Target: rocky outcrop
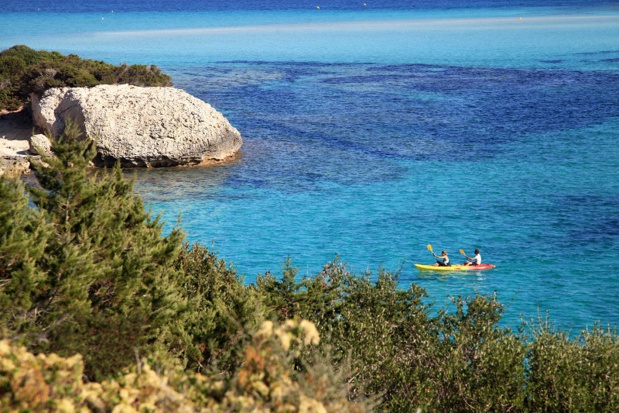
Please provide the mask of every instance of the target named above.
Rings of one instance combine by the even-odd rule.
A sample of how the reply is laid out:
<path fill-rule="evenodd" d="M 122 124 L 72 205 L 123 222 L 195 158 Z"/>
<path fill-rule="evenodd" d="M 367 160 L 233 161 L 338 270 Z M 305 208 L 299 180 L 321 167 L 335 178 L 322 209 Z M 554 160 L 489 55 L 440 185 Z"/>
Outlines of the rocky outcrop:
<path fill-rule="evenodd" d="M 41 134 L 37 134 L 30 137 L 29 143 L 29 150 L 31 154 L 38 155 L 44 155 L 48 156 L 52 155 L 51 144 L 50 139 L 45 135 Z"/>
<path fill-rule="evenodd" d="M 46 91 L 40 99 L 33 95 L 32 104 L 33 120 L 36 126 L 56 137 L 62 133 L 68 121 L 74 121 L 82 131 L 97 142 L 98 156 L 94 163 L 101 165 L 110 165 L 119 160 L 123 166 L 170 166 L 198 164 L 225 159 L 234 155 L 242 145 L 241 135 L 223 116 L 208 104 L 179 89 L 168 87 L 140 87 L 125 85 L 102 85 L 91 88 L 56 88 Z"/>
<path fill-rule="evenodd" d="M 26 156 L 16 155 L 4 155 L 0 154 L 0 176 L 4 175 L 5 173 L 9 175 L 26 175 L 30 173 L 30 160 Z"/>
<path fill-rule="evenodd" d="M 20 175 L 29 173 L 30 169 L 29 154 L 29 138 L 32 133 L 32 124 L 28 115 L 25 110 L 14 112 L 0 113 L 0 176 L 5 173 Z"/>

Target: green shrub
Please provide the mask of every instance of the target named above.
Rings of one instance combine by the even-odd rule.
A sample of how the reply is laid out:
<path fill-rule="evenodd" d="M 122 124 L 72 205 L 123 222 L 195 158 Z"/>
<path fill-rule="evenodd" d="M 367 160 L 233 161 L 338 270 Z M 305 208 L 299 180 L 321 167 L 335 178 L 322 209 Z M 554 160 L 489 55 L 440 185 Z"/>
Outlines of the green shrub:
<path fill-rule="evenodd" d="M 155 66 L 121 64 L 117 66 L 111 65 L 101 61 L 82 59 L 76 55 L 71 54 L 66 56 L 56 52 L 36 51 L 21 44 L 0 52 L 0 110 L 15 110 L 26 104 L 32 93 L 40 95 L 46 90 L 53 87 L 89 87 L 101 84 L 130 84 L 140 86 L 172 86 L 171 78 Z"/>
<path fill-rule="evenodd" d="M 246 345 L 247 332 L 255 330 L 265 318 L 260 302 L 253 290 L 245 286 L 234 270 L 226 265 L 225 261 L 219 259 L 210 251 L 198 243 L 191 246 L 185 244 L 181 250 L 176 264 L 177 268 L 184 276 L 181 282 L 181 291 L 188 303 L 187 308 L 188 315 L 184 327 L 185 331 L 190 335 L 193 345 L 184 355 L 190 368 L 196 371 L 215 368 L 221 372 L 234 372 L 243 359 L 243 349 Z"/>
<path fill-rule="evenodd" d="M 439 343 L 428 350 L 432 374 L 424 378 L 423 387 L 429 388 L 433 397 L 420 397 L 421 404 L 429 410 L 452 411 L 511 411 L 522 407 L 525 399 L 525 364 L 526 348 L 522 340 L 508 329 L 499 328 L 498 323 L 503 311 L 502 304 L 493 297 L 476 296 L 469 298 L 457 297 L 453 299 L 455 309 L 452 315 L 446 312 L 439 314 Z"/>
<path fill-rule="evenodd" d="M 425 291 L 414 284 L 408 292 L 397 288 L 397 276 L 381 271 L 376 275 L 352 276 L 337 259 L 315 276 L 297 280 L 296 271 L 287 260 L 280 280 L 270 274 L 258 277 L 256 288 L 264 303 L 279 318 L 297 316 L 314 321 L 324 339 L 321 345 L 332 353 L 334 362 L 349 364 L 352 372 L 350 379 L 350 397 L 380 398 L 375 411 L 394 412 L 427 411 L 492 412 L 617 411 L 619 394 L 619 339 L 616 332 L 596 329 L 572 340 L 567 333 L 552 333 L 545 329 L 535 330 L 531 338 L 499 325 L 504 308 L 495 296 L 453 297 L 453 306 L 448 309 L 432 310 L 433 304 L 424 304 Z"/>
<path fill-rule="evenodd" d="M 81 140 L 77 128 L 72 124 L 53 146 L 54 155 L 33 163 L 39 186 L 27 187 L 34 209 L 26 204 L 27 200 L 16 185 L 3 180 L 1 188 L 18 201 L 8 209 L 16 218 L 7 217 L 7 234 L 15 233 L 0 246 L 0 255 L 15 265 L 5 265 L 0 282 L 0 309 L 2 328 L 8 336 L 25 344 L 34 351 L 52 351 L 64 356 L 80 353 L 84 357 L 87 375 L 91 378 L 105 377 L 132 362 L 135 348 L 147 354 L 156 346 L 176 340 L 183 330 L 183 310 L 187 304 L 180 290 L 180 272 L 174 268 L 183 240 L 183 233 L 177 228 L 167 236 L 162 236 L 162 223 L 150 217 L 139 197 L 133 193 L 131 183 L 126 182 L 119 167 L 109 174 L 92 173 L 87 166 L 96 153 L 91 140 Z M 22 254 L 16 254 L 16 241 L 21 242 Z M 30 215 L 34 221 L 26 222 Z"/>
<path fill-rule="evenodd" d="M 33 305 L 33 297 L 39 285 L 45 277 L 45 273 L 36 264 L 43 258 L 48 239 L 52 229 L 47 223 L 40 212 L 28 207 L 28 200 L 23 183 L 16 178 L 9 178 L 3 175 L 0 179 L 0 331 L 4 336 L 9 334 L 19 337 L 31 328 L 31 318 L 28 314 Z"/>
<path fill-rule="evenodd" d="M 266 303 L 281 319 L 284 315 L 306 318 L 315 322 L 321 334 L 326 340 L 335 362 L 349 362 L 354 375 L 350 379 L 352 397 L 383 397 L 385 403 L 398 397 L 399 388 L 408 393 L 415 389 L 408 387 L 410 380 L 402 381 L 403 363 L 409 361 L 409 344 L 415 342 L 430 344 L 435 329 L 428 317 L 428 308 L 421 303 L 426 292 L 414 286 L 410 291 L 397 290 L 396 277 L 384 271 L 380 272 L 376 281 L 372 283 L 370 273 L 363 277 L 357 277 L 349 273 L 344 265 L 337 261 L 327 264 L 322 272 L 314 278 L 304 278 L 299 282 L 294 281 L 296 272 L 287 261 L 281 282 L 271 275 L 258 277 L 257 288 Z"/>
<path fill-rule="evenodd" d="M 81 359 L 63 367 L 64 362 L 53 359 L 53 366 L 15 367 L 15 355 L 2 343 L 0 349 L 11 356 L 0 357 L 0 404 L 3 410 L 54 411 L 69 406 L 108 412 L 111 406 L 137 405 L 152 411 L 211 411 L 278 410 L 357 411 L 375 400 L 374 412 L 434 411 L 493 412 L 619 411 L 619 337 L 616 331 L 596 327 L 575 337 L 542 324 L 514 332 L 500 324 L 504 308 L 495 296 L 454 297 L 451 306 L 436 310 L 423 289 L 413 284 L 406 292 L 398 287 L 398 273 L 352 275 L 337 258 L 315 276 L 301 278 L 287 259 L 280 279 L 269 273 L 258 277 L 256 285 L 246 286 L 234 270 L 204 246 L 185 244 L 179 227 L 163 237 L 160 219 L 151 218 L 118 167 L 103 173 L 87 169 L 94 154 L 93 146 L 71 125 L 52 147 L 55 155 L 34 163 L 39 186 L 30 188 L 6 176 L 0 177 L 0 335 L 45 358 L 44 353 L 54 352 L 66 357 L 81 353 Z M 83 375 L 100 384 L 78 385 L 73 378 Z M 137 362 L 136 354 L 149 360 L 152 369 Z M 316 344 L 314 338 L 314 327 L 322 339 Z"/>
<path fill-rule="evenodd" d="M 613 412 L 619 411 L 619 337 L 615 330 L 605 330 L 596 325 L 591 331 L 582 331 L 577 338 L 571 339 L 567 333 L 554 330 L 545 322 L 533 330 L 533 336 L 528 345 L 528 361 L 529 367 L 527 385 L 529 395 L 528 406 L 533 411 L 545 412 L 562 411 L 580 411 Z"/>

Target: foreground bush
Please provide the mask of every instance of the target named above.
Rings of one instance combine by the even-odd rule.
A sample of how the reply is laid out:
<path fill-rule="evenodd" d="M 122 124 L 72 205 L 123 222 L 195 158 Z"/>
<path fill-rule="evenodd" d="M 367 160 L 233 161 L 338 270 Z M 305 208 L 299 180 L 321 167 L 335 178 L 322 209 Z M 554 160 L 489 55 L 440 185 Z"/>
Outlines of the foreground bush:
<path fill-rule="evenodd" d="M 101 84 L 130 84 L 140 86 L 172 86 L 171 78 L 155 66 L 135 65 L 128 65 L 124 64 L 116 66 L 100 61 L 82 59 L 75 55 L 66 56 L 57 52 L 37 51 L 22 45 L 17 45 L 0 52 L 0 110 L 17 110 L 27 102 L 31 94 L 41 95 L 46 90 L 53 87 L 89 87 Z"/>
<path fill-rule="evenodd" d="M 100 380 L 113 375 L 134 362 L 136 349 L 142 356 L 158 352 L 182 361 L 183 365 L 195 371 L 216 370 L 223 374 L 234 374 L 242 362 L 249 332 L 254 331 L 267 317 L 259 299 L 225 263 L 199 244 L 191 246 L 183 242 L 184 233 L 177 227 L 164 237 L 160 220 L 151 216 L 118 167 L 108 172 L 90 170 L 87 166 L 95 154 L 94 147 L 72 124 L 53 146 L 54 155 L 34 163 L 38 186 L 25 186 L 18 180 L 0 177 L 0 336 L 25 345 L 33 352 L 53 352 L 63 356 L 81 354 L 85 364 L 85 375 L 92 380 Z"/>
<path fill-rule="evenodd" d="M 192 346 L 184 355 L 188 368 L 201 372 L 216 367 L 219 372 L 234 373 L 243 360 L 243 349 L 248 345 L 246 331 L 254 331 L 267 317 L 266 310 L 253 290 L 245 286 L 234 270 L 228 267 L 224 261 L 217 258 L 215 254 L 200 244 L 189 245 L 185 243 L 176 260 L 176 268 L 184 275 L 181 281 L 181 294 L 186 300 L 190 314 L 184 323 L 184 329 L 191 338 Z"/>
<path fill-rule="evenodd" d="M 521 333 L 499 326 L 503 310 L 502 304 L 494 296 L 454 297 L 451 308 L 436 310 L 424 302 L 425 291 L 414 285 L 406 292 L 397 287 L 397 276 L 381 271 L 376 277 L 352 275 L 337 259 L 315 277 L 297 278 L 295 269 L 286 262 L 281 279 L 268 275 L 258 277 L 256 290 L 267 306 L 281 319 L 298 316 L 315 322 L 324 340 L 321 344 L 332 351 L 335 362 L 349 360 L 353 374 L 349 380 L 352 397 L 380 397 L 376 411 L 393 412 L 429 411 L 492 412 L 619 411 L 619 337 L 616 331 L 596 328 L 571 339 L 567 333 L 554 331 L 549 324 L 523 326 Z"/>
<path fill-rule="evenodd" d="M 591 331 L 583 331 L 575 338 L 571 338 L 564 332 L 555 330 L 545 323 L 533 330 L 531 339 L 528 344 L 528 368 L 527 387 L 529 397 L 527 401 L 529 408 L 533 411 L 578 411 L 615 412 L 619 411 L 619 337 L 615 330 L 605 330 L 596 325 Z"/>
<path fill-rule="evenodd" d="M 174 268 L 183 240 L 183 233 L 177 228 L 166 236 L 162 235 L 162 223 L 157 219 L 152 219 L 118 168 L 109 174 L 93 174 L 88 171 L 88 163 L 95 154 L 94 144 L 87 140 L 80 140 L 77 129 L 70 126 L 54 147 L 55 156 L 44 158 L 44 162 L 33 162 L 39 186 L 28 187 L 30 205 L 21 185 L 9 180 L 2 180 L 0 225 L 6 232 L 0 236 L 0 263 L 2 267 L 0 282 L 0 331 L 3 335 L 26 345 L 35 352 L 54 352 L 66 357 L 79 352 L 85 359 L 87 376 L 92 379 L 101 379 L 134 361 L 134 348 L 146 353 L 159 346 L 165 347 L 183 340 L 186 303 L 180 287 L 181 273 Z"/>
<path fill-rule="evenodd" d="M 179 227 L 164 236 L 161 222 L 150 215 L 118 168 L 106 173 L 89 171 L 88 164 L 95 152 L 71 127 L 53 147 L 55 155 L 35 164 L 39 187 L 26 187 L 19 181 L 0 176 L 0 336 L 28 350 L 2 344 L 5 357 L 0 357 L 0 397 L 3 411 L 112 411 L 156 411 L 354 411 L 362 407 L 347 402 L 376 401 L 375 411 L 394 412 L 426 411 L 491 412 L 619 411 L 619 337 L 615 330 L 592 329 L 574 337 L 541 322 L 515 332 L 500 325 L 503 308 L 496 296 L 454 297 L 450 308 L 434 309 L 422 288 L 414 285 L 407 291 L 398 288 L 398 276 L 381 270 L 378 274 L 353 275 L 337 259 L 314 277 L 297 278 L 297 270 L 287 261 L 281 279 L 271 275 L 259 276 L 256 285 L 247 286 L 225 262 L 203 246 L 185 244 Z"/>
<path fill-rule="evenodd" d="M 318 361 L 312 366 L 297 370 L 293 377 L 292 361 L 299 351 L 310 348 L 321 340 L 312 322 L 289 320 L 281 326 L 266 321 L 254 336 L 246 349 L 243 365 L 230 380 L 193 373 L 186 373 L 177 367 L 160 365 L 155 369 L 144 360 L 116 379 L 86 383 L 82 381 L 83 363 L 79 354 L 69 358 L 42 354 L 35 356 L 22 347 L 11 346 L 8 341 L 0 341 L 0 408 L 5 411 L 58 412 L 224 412 L 228 411 L 333 412 L 366 412 L 362 405 L 350 403 L 336 374 L 325 364 Z"/>

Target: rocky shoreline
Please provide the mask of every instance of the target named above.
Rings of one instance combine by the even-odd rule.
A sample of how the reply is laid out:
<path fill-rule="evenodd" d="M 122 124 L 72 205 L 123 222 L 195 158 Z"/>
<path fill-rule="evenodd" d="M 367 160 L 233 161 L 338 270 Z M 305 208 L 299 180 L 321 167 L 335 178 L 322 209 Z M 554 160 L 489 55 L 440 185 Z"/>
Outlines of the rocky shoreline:
<path fill-rule="evenodd" d="M 22 108 L 19 112 L 6 112 L 0 113 L 0 175 L 6 172 L 11 172 L 19 174 L 27 174 L 30 170 L 30 158 L 33 154 L 30 151 L 30 138 L 33 134 L 33 128 L 31 118 L 26 108 Z"/>
<path fill-rule="evenodd" d="M 110 166 L 120 161 L 122 167 L 163 167 L 201 165 L 233 159 L 243 143 L 241 135 L 222 114 L 206 103 L 179 89 L 171 87 L 141 87 L 125 85 L 101 85 L 90 88 L 56 88 L 47 90 L 41 97 L 32 96 L 31 111 L 25 108 L 17 112 L 0 114 L 0 174 L 11 171 L 22 174 L 28 173 L 30 168 L 29 158 L 37 155 L 35 147 L 47 146 L 45 134 L 57 138 L 69 122 L 73 122 L 85 135 L 96 139 L 98 155 L 93 162 L 98 166 Z"/>

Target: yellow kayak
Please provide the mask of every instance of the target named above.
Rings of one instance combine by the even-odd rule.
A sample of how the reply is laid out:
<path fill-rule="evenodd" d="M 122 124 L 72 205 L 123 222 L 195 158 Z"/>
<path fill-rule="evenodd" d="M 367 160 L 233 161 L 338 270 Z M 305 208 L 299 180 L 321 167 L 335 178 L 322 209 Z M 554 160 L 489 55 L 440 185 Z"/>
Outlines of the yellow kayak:
<path fill-rule="evenodd" d="M 421 271 L 478 271 L 492 269 L 496 266 L 491 264 L 469 265 L 470 266 L 462 265 L 438 266 L 421 264 L 414 264 L 417 269 Z"/>

